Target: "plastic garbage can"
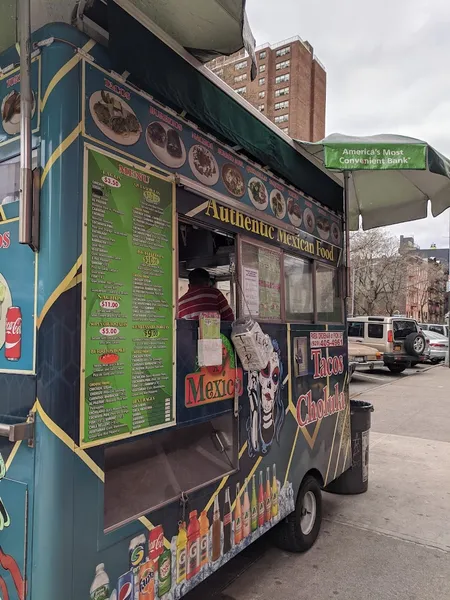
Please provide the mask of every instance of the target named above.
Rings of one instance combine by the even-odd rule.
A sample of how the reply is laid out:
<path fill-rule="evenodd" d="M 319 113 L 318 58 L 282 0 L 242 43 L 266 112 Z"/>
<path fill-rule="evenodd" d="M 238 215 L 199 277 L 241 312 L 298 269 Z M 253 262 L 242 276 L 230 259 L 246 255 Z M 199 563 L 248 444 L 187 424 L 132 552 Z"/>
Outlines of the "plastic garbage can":
<path fill-rule="evenodd" d="M 366 492 L 368 487 L 369 445 L 369 433 L 371 425 L 371 414 L 374 409 L 372 404 L 368 402 L 356 400 L 350 400 L 350 407 L 351 442 L 352 454 L 352 466 L 346 471 L 326 487 L 324 491 L 340 494 L 358 494 Z"/>

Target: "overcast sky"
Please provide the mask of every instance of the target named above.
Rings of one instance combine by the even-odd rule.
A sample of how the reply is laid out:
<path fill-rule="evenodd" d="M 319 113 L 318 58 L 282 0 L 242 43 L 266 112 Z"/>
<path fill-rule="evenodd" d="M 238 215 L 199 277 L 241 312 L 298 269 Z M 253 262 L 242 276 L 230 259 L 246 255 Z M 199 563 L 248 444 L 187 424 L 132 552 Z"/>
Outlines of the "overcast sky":
<path fill-rule="evenodd" d="M 311 43 L 317 56 L 327 69 L 327 134 L 337 132 L 352 135 L 369 135 L 379 133 L 397 133 L 423 139 L 450 158 L 450 77 L 448 73 L 448 58 L 450 54 L 450 3 L 446 0 L 381 0 L 375 2 L 363 2 L 356 0 L 246 0 L 249 20 L 258 45 L 268 42 L 272 43 L 297 35 Z M 402 224 L 391 228 L 395 235 L 414 235 L 416 243 L 425 249 L 435 242 L 440 247 L 448 247 L 449 219 L 448 211 L 439 217 Z"/>

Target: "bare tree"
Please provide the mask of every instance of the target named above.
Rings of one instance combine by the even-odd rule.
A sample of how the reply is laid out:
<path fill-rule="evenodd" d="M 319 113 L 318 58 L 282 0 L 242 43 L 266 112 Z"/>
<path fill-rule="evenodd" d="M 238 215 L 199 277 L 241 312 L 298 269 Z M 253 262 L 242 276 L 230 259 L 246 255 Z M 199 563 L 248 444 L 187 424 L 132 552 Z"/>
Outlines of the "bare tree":
<path fill-rule="evenodd" d="M 375 229 L 368 232 L 356 232 L 351 237 L 351 264 L 355 314 L 385 314 L 392 315 L 395 311 L 404 312 L 406 303 L 407 271 L 407 257 L 399 253 L 399 241 L 383 229 Z"/>

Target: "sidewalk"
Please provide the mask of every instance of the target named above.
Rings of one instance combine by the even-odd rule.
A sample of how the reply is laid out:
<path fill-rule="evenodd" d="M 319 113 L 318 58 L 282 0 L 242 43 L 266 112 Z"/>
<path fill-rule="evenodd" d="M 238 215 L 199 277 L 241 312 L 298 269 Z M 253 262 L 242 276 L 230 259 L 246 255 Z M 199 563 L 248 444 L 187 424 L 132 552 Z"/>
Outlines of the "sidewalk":
<path fill-rule="evenodd" d="M 320 537 L 312 550 L 303 555 L 292 555 L 270 548 L 263 557 L 225 590 L 223 598 L 230 600 L 268 600 L 274 598 L 328 600 L 341 598 L 347 600 L 447 600 L 450 596 L 450 368 L 437 367 L 422 373 L 407 377 L 365 393 L 362 398 L 374 404 L 370 442 L 370 468 L 369 491 L 361 496 L 324 495 L 324 520 Z"/>

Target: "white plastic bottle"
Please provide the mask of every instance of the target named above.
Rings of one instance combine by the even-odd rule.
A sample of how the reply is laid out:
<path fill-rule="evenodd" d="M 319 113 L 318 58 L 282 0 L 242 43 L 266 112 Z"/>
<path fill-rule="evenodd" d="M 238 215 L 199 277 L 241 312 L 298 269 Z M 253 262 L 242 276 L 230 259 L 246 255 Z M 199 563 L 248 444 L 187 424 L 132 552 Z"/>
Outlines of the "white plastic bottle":
<path fill-rule="evenodd" d="M 96 570 L 95 577 L 90 589 L 90 600 L 109 600 L 110 595 L 109 592 L 109 586 L 110 582 L 108 576 L 104 570 L 104 564 L 102 563 L 96 566 Z"/>

